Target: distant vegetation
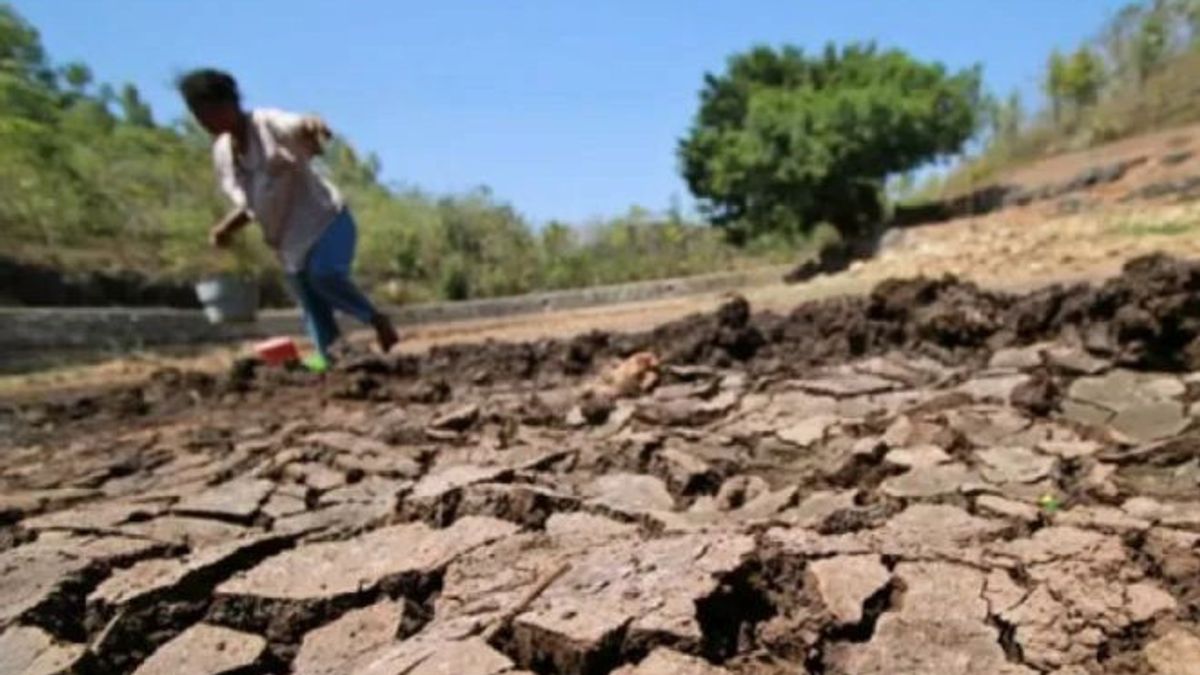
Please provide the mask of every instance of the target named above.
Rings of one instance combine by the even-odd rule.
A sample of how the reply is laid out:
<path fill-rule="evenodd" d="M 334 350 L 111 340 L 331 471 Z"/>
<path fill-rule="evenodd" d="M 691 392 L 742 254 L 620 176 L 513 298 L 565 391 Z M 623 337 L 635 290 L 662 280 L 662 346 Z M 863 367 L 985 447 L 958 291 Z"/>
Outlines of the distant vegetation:
<path fill-rule="evenodd" d="M 886 177 L 957 153 L 976 130 L 980 109 L 980 73 L 977 68 L 951 74 L 940 64 L 919 62 L 899 49 L 881 50 L 872 45 L 849 45 L 841 49 L 831 44 L 823 52 L 811 56 L 794 47 L 759 47 L 731 58 L 724 74 L 707 75 L 694 125 L 679 149 L 684 176 L 712 220 L 740 242 L 766 233 L 792 235 L 808 232 L 819 223 L 829 223 L 845 235 L 855 238 L 881 221 L 883 188 Z"/>
<path fill-rule="evenodd" d="M 920 185 L 909 184 L 899 191 L 909 200 L 968 191 L 994 181 L 1000 172 L 1044 156 L 1086 148 L 1145 132 L 1200 121 L 1200 0 L 1143 0 L 1127 4 L 1108 20 L 1098 34 L 1068 53 L 1054 52 L 1048 55 L 1042 81 L 1046 103 L 1042 109 L 1029 111 L 1015 92 L 1002 99 L 985 99 L 982 111 L 987 122 L 980 151 L 945 176 L 935 177 Z"/>
<path fill-rule="evenodd" d="M 1001 99 L 980 94 L 980 71 L 947 72 L 941 65 L 917 61 L 901 51 L 854 45 L 808 55 L 793 47 L 755 49 L 731 57 L 725 72 L 705 76 L 694 123 L 679 144 L 680 169 L 708 222 L 688 218 L 677 206 L 658 212 L 632 206 L 624 216 L 587 223 L 550 223 L 538 228 L 486 188 L 446 196 L 383 182 L 378 159 L 335 139 L 322 162 L 355 208 L 362 230 L 357 273 L 392 301 L 472 298 L 713 272 L 798 260 L 846 235 L 855 236 L 882 218 L 881 188 L 890 179 L 891 197 L 909 200 L 984 186 L 1004 169 L 1052 152 L 1080 148 L 1168 125 L 1200 120 L 1200 0 L 1142 0 L 1118 12 L 1096 38 L 1068 53 L 1048 54 L 1045 80 L 1046 108 L 1030 114 L 1016 94 Z M 130 270 L 155 278 L 191 279 L 215 271 L 268 275 L 274 262 L 257 236 L 241 236 L 234 254 L 209 250 L 206 231 L 223 210 L 211 173 L 208 137 L 189 121 L 157 120 L 135 86 L 100 83 L 85 63 L 55 63 L 46 55 L 35 28 L 0 1 L 0 227 L 5 255 L 73 270 Z M 918 185 L 907 171 L 931 160 L 957 154 L 968 137 L 979 150 L 949 173 Z"/>
<path fill-rule="evenodd" d="M 207 136 L 188 120 L 166 124 L 156 119 L 134 85 L 113 86 L 97 82 L 84 63 L 55 64 L 47 57 L 36 30 L 11 7 L 0 2 L 0 223 L 5 255 L 71 270 L 133 270 L 154 278 L 188 279 L 218 270 L 260 275 L 274 263 L 255 233 L 240 237 L 234 254 L 209 250 L 206 231 L 225 208 L 215 189 Z M 441 196 L 381 182 L 379 160 L 361 155 L 343 141 L 335 141 L 326 153 L 326 168 L 350 199 L 362 228 L 357 272 L 393 300 L 459 299 L 715 272 L 792 260 L 805 240 L 764 239 L 742 249 L 728 245 L 718 231 L 684 217 L 677 207 L 659 215 L 636 206 L 618 218 L 569 226 L 560 222 L 537 228 L 484 187 L 464 194 Z"/>

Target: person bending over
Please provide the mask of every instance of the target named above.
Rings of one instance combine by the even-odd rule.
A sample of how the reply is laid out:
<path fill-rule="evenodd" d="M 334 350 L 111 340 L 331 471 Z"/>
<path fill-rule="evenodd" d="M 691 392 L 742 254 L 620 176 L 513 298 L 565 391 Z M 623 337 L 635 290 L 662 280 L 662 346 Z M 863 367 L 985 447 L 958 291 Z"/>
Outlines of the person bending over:
<path fill-rule="evenodd" d="M 215 171 L 221 189 L 234 205 L 230 212 L 210 230 L 210 242 L 217 247 L 227 246 L 235 233 L 253 219 L 259 223 L 267 243 L 274 249 L 303 311 L 308 332 L 324 364 L 331 358 L 330 347 L 341 337 L 334 310 L 350 315 L 374 328 L 381 351 L 388 352 L 399 339 L 390 319 L 376 308 L 350 277 L 357 239 L 356 223 L 336 187 L 314 170 L 310 161 L 322 151 L 323 142 L 332 136 L 327 124 L 318 117 L 268 109 L 243 109 L 237 83 L 229 73 L 207 68 L 191 71 L 179 79 L 178 88 L 194 118 L 214 137 L 212 152 Z"/>

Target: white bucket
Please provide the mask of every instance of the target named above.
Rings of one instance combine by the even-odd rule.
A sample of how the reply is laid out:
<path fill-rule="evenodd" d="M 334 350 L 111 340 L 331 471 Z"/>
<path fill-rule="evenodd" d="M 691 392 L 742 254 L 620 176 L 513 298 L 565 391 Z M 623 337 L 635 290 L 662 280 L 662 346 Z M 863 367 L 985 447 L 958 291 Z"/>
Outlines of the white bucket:
<path fill-rule="evenodd" d="M 205 279 L 195 284 L 196 293 L 210 322 L 215 324 L 234 322 L 246 322 L 255 320 L 259 301 L 259 290 L 256 282 L 232 276 L 225 275 Z"/>

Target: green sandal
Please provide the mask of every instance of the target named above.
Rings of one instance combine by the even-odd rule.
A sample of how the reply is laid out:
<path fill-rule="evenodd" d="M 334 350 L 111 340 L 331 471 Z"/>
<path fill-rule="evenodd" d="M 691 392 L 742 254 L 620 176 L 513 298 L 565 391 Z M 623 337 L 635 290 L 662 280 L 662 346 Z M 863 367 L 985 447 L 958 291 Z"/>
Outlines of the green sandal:
<path fill-rule="evenodd" d="M 301 363 L 308 370 L 315 373 L 324 373 L 330 368 L 330 362 L 322 355 L 318 353 L 304 357 Z"/>

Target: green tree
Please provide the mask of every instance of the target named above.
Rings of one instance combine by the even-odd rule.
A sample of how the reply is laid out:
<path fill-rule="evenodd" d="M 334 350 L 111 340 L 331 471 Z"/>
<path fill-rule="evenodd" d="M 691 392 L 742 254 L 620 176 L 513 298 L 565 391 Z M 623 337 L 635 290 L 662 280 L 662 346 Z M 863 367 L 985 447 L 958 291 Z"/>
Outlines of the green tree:
<path fill-rule="evenodd" d="M 7 3 L 0 3 L 0 72 L 13 74 L 26 79 L 34 80 L 44 85 L 50 85 L 53 81 L 53 72 L 49 66 L 37 31 Z"/>
<path fill-rule="evenodd" d="M 1139 83 L 1144 83 L 1148 77 L 1160 68 L 1169 52 L 1170 39 L 1168 18 L 1162 6 L 1156 4 L 1153 10 L 1145 14 L 1136 37 L 1133 49 L 1134 67 Z"/>
<path fill-rule="evenodd" d="M 919 62 L 900 50 L 880 50 L 872 45 L 853 45 L 840 49 L 830 46 L 821 55 L 809 56 L 798 49 L 759 47 L 731 58 L 724 74 L 706 76 L 694 124 L 678 148 L 683 176 L 711 222 L 723 228 L 736 243 L 764 233 L 801 234 L 824 220 L 833 223 L 851 235 L 879 218 L 882 186 L 887 176 L 958 151 L 975 130 L 980 117 L 980 74 L 977 67 L 950 74 L 942 65 Z"/>
<path fill-rule="evenodd" d="M 1094 51 L 1086 47 L 1080 47 L 1070 58 L 1067 62 L 1066 75 L 1063 85 L 1065 95 L 1078 110 L 1095 104 L 1105 83 L 1106 75 L 1103 62 Z"/>
<path fill-rule="evenodd" d="M 1061 121 L 1063 111 L 1065 107 L 1069 65 L 1069 60 L 1056 49 L 1051 52 L 1047 66 L 1047 72 L 1044 84 L 1044 90 L 1050 103 L 1052 117 L 1056 123 Z"/>
<path fill-rule="evenodd" d="M 80 95 L 84 94 L 94 79 L 91 69 L 86 64 L 79 62 L 72 62 L 63 67 L 61 70 L 62 77 L 75 94 Z"/>
<path fill-rule="evenodd" d="M 147 128 L 155 126 L 150 106 L 144 103 L 136 86 L 127 82 L 122 88 L 119 99 L 122 114 L 126 122 L 134 126 Z"/>

